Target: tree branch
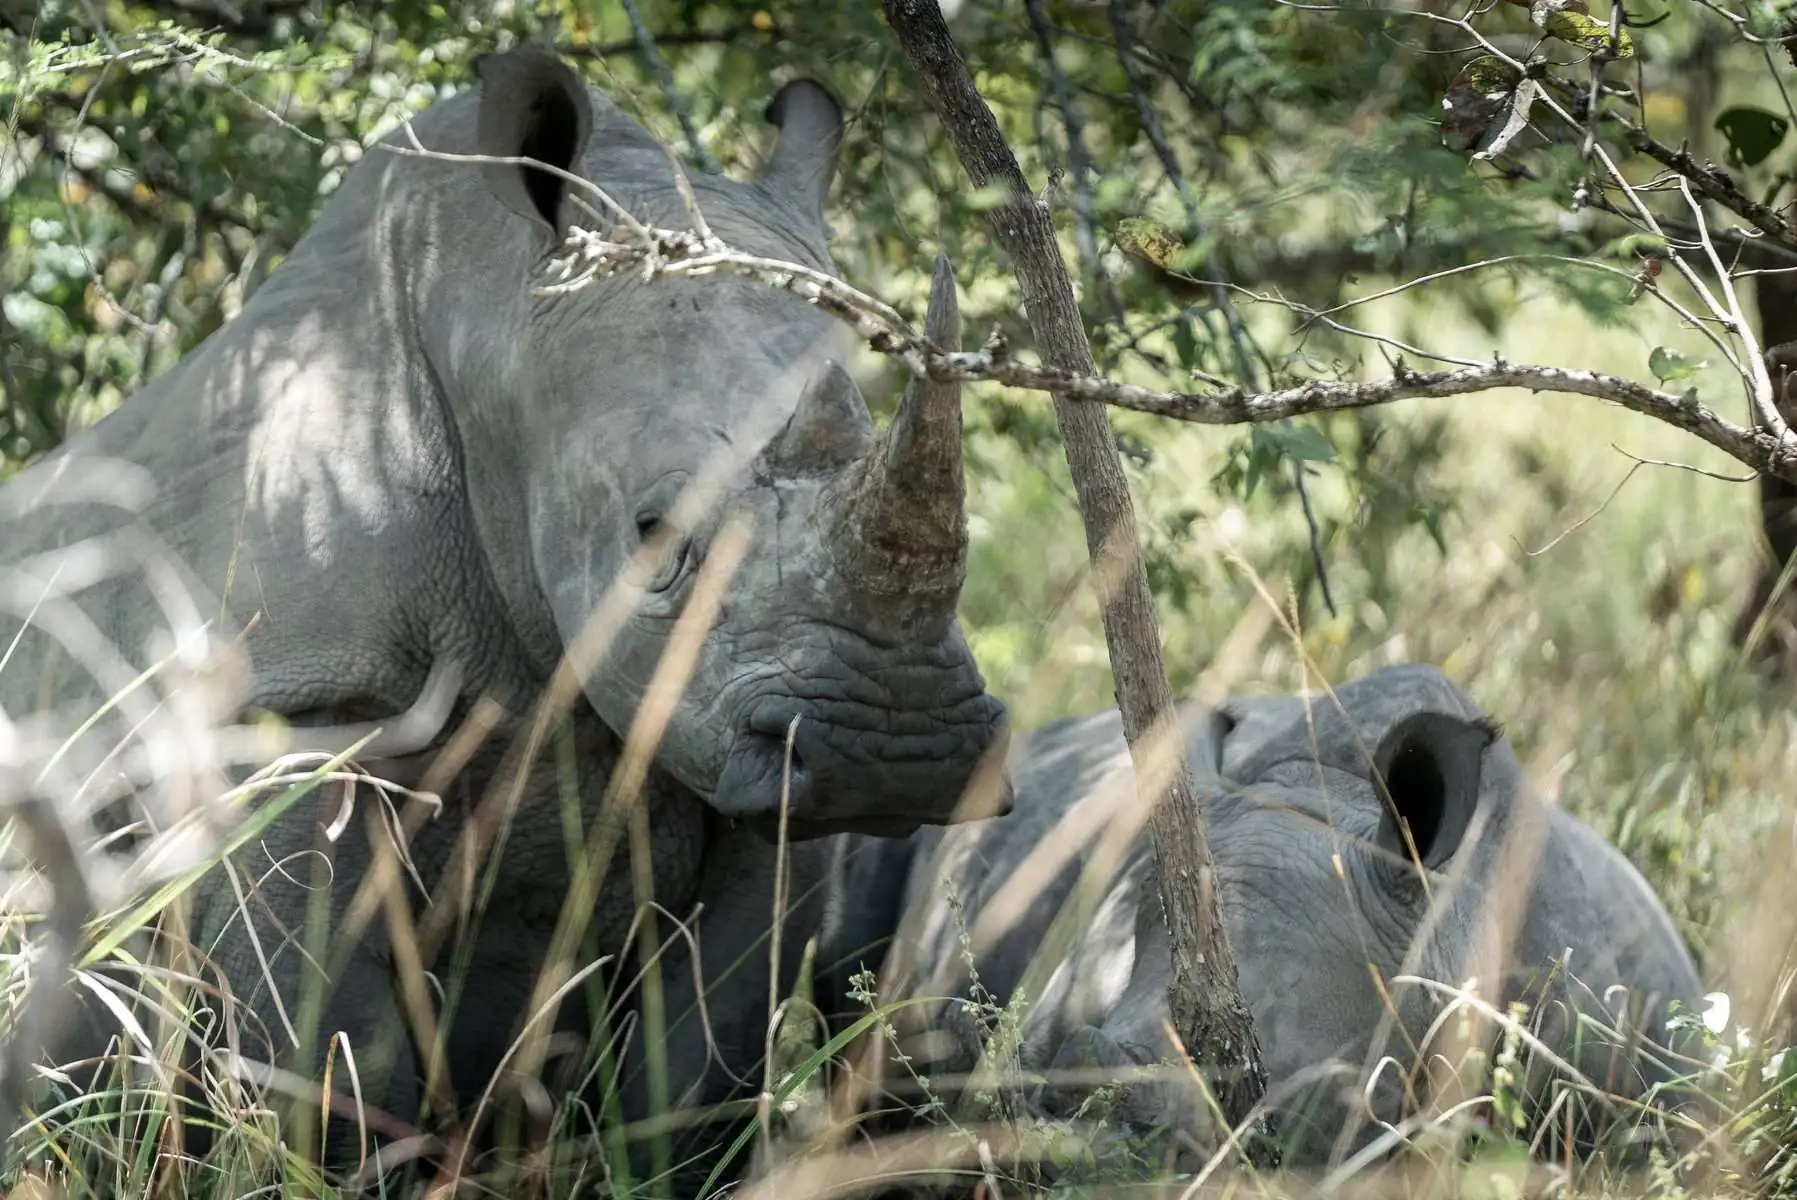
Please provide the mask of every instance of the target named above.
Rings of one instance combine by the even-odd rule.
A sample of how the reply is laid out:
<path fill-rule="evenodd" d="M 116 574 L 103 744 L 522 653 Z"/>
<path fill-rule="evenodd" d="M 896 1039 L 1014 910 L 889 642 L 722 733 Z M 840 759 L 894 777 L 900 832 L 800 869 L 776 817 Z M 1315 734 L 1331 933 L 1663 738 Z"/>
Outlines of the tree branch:
<path fill-rule="evenodd" d="M 1638 152 L 1645 154 L 1688 181 L 1699 195 L 1726 208 L 1750 223 L 1784 247 L 1797 249 L 1797 232 L 1779 213 L 1742 192 L 1729 174 L 1717 168 L 1700 164 L 1683 148 L 1675 150 L 1652 138 L 1644 129 L 1623 117 L 1611 115 L 1627 132 L 1629 145 Z"/>
<path fill-rule="evenodd" d="M 1088 354 L 1082 367 L 1039 365 L 1014 359 L 1003 346 L 976 351 L 952 351 L 933 345 L 890 306 L 828 274 L 800 264 L 736 252 L 717 239 L 671 229 L 643 227 L 644 236 L 625 243 L 576 227 L 569 232 L 568 252 L 550 264 L 557 281 L 538 287 L 543 295 L 570 292 L 624 270 L 634 271 L 646 282 L 659 278 L 736 274 L 794 295 L 847 323 L 873 350 L 898 360 L 912 375 L 940 382 L 994 382 L 1014 388 L 1052 393 L 1060 400 L 1106 405 L 1191 423 L 1211 425 L 1267 423 L 1308 414 L 1372 407 L 1404 399 L 1468 395 L 1503 387 L 1580 395 L 1612 402 L 1690 433 L 1754 470 L 1797 482 L 1797 443 L 1784 445 L 1768 431 L 1735 424 L 1694 399 L 1600 372 L 1546 365 L 1513 364 L 1502 361 L 1420 373 L 1399 364 L 1390 378 L 1377 381 L 1311 380 L 1286 388 L 1255 393 L 1235 386 L 1199 392 L 1159 391 L 1097 375 Z"/>
<path fill-rule="evenodd" d="M 701 143 L 693 118 L 679 91 L 673 74 L 660 50 L 655 36 L 647 25 L 633 0 L 621 0 L 635 39 L 635 48 L 656 76 L 663 92 L 664 101 L 679 123 L 696 163 L 705 173 L 718 173 L 718 165 Z"/>
<path fill-rule="evenodd" d="M 650 33 L 656 47 L 715 45 L 732 45 L 753 39 L 769 45 L 783 35 L 778 27 L 759 28 L 751 23 L 746 22 L 726 29 L 684 33 Z M 583 45 L 557 45 L 557 52 L 575 59 L 600 59 L 619 54 L 641 51 L 641 41 L 634 36 L 629 40 Z"/>
<path fill-rule="evenodd" d="M 1076 244 L 1082 272 L 1094 288 L 1106 293 L 1110 291 L 1101 269 L 1094 212 L 1093 179 L 1095 172 L 1086 144 L 1085 123 L 1070 82 L 1056 60 L 1053 36 L 1041 0 L 1025 0 L 1025 9 L 1061 119 L 1066 139 L 1071 204 L 1075 217 Z M 1122 318 L 1122 309 L 1115 295 L 1108 295 L 1108 306 L 1115 317 Z"/>
<path fill-rule="evenodd" d="M 1105 409 L 1076 403 L 1063 388 L 1053 388 L 1054 409 L 1085 527 L 1119 704 L 1142 799 L 1151 805 L 1149 821 L 1164 919 L 1169 930 L 1172 970 L 1168 996 L 1176 1032 L 1215 1085 L 1229 1126 L 1255 1124 L 1267 1083 L 1250 1012 L 1241 995 L 1235 963 L 1220 916 L 1213 862 L 1175 724 L 1173 699 L 1161 659 L 1158 622 L 1141 557 L 1137 521 Z M 1012 198 L 990 214 L 995 239 L 1011 258 L 1037 344 L 1050 367 L 1071 378 L 1092 376 L 1094 362 L 1048 208 L 1035 200 L 992 112 L 978 92 L 935 0 L 883 0 L 885 16 L 975 187 L 1001 181 Z M 1271 1139 L 1255 1137 L 1249 1152 L 1257 1157 L 1276 1155 Z"/>

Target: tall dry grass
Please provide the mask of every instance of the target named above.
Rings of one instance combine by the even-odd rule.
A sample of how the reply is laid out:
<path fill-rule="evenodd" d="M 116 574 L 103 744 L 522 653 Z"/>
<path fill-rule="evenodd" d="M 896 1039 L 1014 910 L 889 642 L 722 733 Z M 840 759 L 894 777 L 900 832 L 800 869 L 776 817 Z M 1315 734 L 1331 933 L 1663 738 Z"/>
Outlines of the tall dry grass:
<path fill-rule="evenodd" d="M 1309 615 L 1289 628 L 1284 579 L 1261 565 L 1293 537 L 1296 514 L 1221 502 L 1205 485 L 1223 434 L 1128 422 L 1159 451 L 1139 490 L 1150 521 L 1181 505 L 1202 510 L 1180 552 L 1200 599 L 1166 615 L 1169 656 L 1190 693 L 1213 700 L 1231 690 L 1313 690 L 1391 661 L 1435 661 L 1501 719 L 1545 795 L 1590 821 L 1649 875 L 1732 1011 L 1705 1049 L 1723 1120 L 1702 1129 L 1680 1174 L 1575 1179 L 1575 1190 L 1666 1194 L 1792 1186 L 1791 1038 L 1797 863 L 1792 686 L 1748 671 L 1728 635 L 1753 565 L 1751 489 L 1671 467 L 1646 469 L 1611 496 L 1628 464 L 1610 443 L 1644 456 L 1716 465 L 1675 433 L 1581 400 L 1499 395 L 1447 405 L 1448 452 L 1428 468 L 1456 503 L 1445 557 L 1413 530 L 1383 549 L 1400 587 L 1382 592 L 1349 537 L 1330 548 L 1340 616 Z M 401 848 L 431 789 L 445 785 L 497 726 L 479 710 L 449 735 L 437 767 L 410 793 L 384 791 L 355 767 L 372 730 L 340 731 L 336 753 L 315 749 L 233 787 L 222 778 L 268 731 L 230 725 L 227 704 L 201 689 L 230 651 L 207 641 L 209 657 L 172 657 L 138 741 L 184 754 L 149 782 L 165 807 L 133 856 L 65 865 L 81 836 L 44 828 L 45 803 L 81 788 L 47 770 L 60 730 L 7 731 L 0 768 L 17 848 L 51 869 L 8 876 L 7 1028 L 20 1055 L 41 1036 L 25 996 L 55 996 L 61 954 L 87 969 L 109 959 L 113 983 L 89 971 L 77 985 L 156 1015 L 153 1028 L 121 1017 L 114 1061 L 63 1071 L 52 1104 L 35 1095 L 9 1143 L 45 1188 L 81 1195 L 313 1195 L 325 1190 L 304 1115 L 330 1103 L 358 1124 L 358 1162 L 386 1134 L 387 1166 L 413 1157 L 436 1194 L 568 1195 L 589 1186 L 660 1195 L 675 1173 L 669 1118 L 627 1129 L 607 1096 L 597 1107 L 524 1093 L 543 1119 L 507 1126 L 507 1155 L 385 1123 L 357 1100 L 357 1047 L 333 1043 L 327 1076 L 312 1080 L 246 1061 L 230 1028 L 188 1029 L 204 995 L 241 1020 L 183 931 L 185 898 L 198 872 L 318 788 L 336 787 Z M 992 1197 L 1040 1188 L 1093 1153 L 1083 1131 L 1004 1101 L 991 1118 L 878 1136 L 858 1115 L 869 1061 L 889 1059 L 895 1008 L 870 998 L 900 978 L 869 981 L 869 1014 L 833 1038 L 805 1025 L 806 995 L 770 997 L 790 1019 L 768 1039 L 773 1053 L 719 1158 L 756 1168 L 744 1192 L 785 1197 L 904 1185 Z M 1108 688 L 1074 514 L 1054 471 L 994 442 L 973 491 L 975 556 L 963 613 L 992 685 L 1023 726 L 1103 706 Z M 1454 1114 L 1434 1111 L 1405 1134 L 1421 1151 L 1392 1165 L 1361 1164 L 1335 1177 L 1247 1177 L 1219 1169 L 1177 1176 L 1138 1156 L 1106 1161 L 1111 1184 L 1170 1192 L 1531 1193 L 1568 1187 L 1564 1173 L 1489 1142 L 1471 1161 L 1439 1135 Z M 605 872 L 644 869 L 629 819 L 647 761 L 711 614 L 700 604 L 675 642 L 607 800 L 621 817 L 608 844 L 570 844 L 587 871 L 563 916 L 562 951 L 537 983 L 538 1010 L 593 982 L 598 960 L 581 934 L 582 900 Z M 352 910 L 357 922 L 387 922 L 414 1037 L 432 1043 L 436 992 L 425 972 L 438 931 L 418 927 L 405 897 L 406 857 L 383 858 Z M 1633 372 L 1649 346 L 1679 333 L 1581 330 L 1591 366 Z M 1578 319 L 1539 303 L 1505 346 L 1515 356 L 1551 357 Z M 525 734 L 529 757 L 552 753 L 555 711 L 574 701 L 570 672 Z M 594 1078 L 618 1071 L 606 1043 L 632 1011 L 600 1003 L 612 1020 L 590 1046 Z M 684 934 L 675 913 L 666 938 L 638 946 L 633 974 L 652 981 L 658 950 Z M 172 1135 L 181 1120 L 207 1126 L 212 1146 L 198 1155 Z M 629 610 L 621 592 L 581 654 L 602 657 L 606 626 Z M 630 1175 L 629 1139 L 656 1144 L 649 1177 Z M 134 961 L 132 931 L 155 925 L 157 959 Z M 514 1047 L 526 1067 L 544 1054 L 533 1023 Z M 1478 340 L 1429 313 L 1437 342 Z M 1493 1101 L 1489 1080 L 1459 1097 L 1462 1109 Z M 1428 419 L 1418 404 L 1388 414 L 1398 426 Z M 1322 503 L 1347 502 L 1324 474 Z M 1003 937 L 1002 916 L 970 939 Z M 652 983 L 639 1019 L 657 1021 Z"/>

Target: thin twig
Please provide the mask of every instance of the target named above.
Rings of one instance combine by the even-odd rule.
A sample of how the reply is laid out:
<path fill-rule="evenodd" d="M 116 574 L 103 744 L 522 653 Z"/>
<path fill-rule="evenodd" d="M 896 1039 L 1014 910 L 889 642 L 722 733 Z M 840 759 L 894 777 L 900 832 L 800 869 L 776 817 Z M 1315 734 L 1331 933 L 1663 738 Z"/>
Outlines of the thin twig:
<path fill-rule="evenodd" d="M 1068 79 L 1055 57 L 1052 31 L 1043 8 L 1043 0 L 1026 0 L 1025 9 L 1061 119 L 1066 138 L 1069 173 L 1071 177 L 1071 202 L 1075 217 L 1075 244 L 1080 260 L 1081 274 L 1107 293 L 1099 261 L 1092 190 L 1093 164 L 1085 143 L 1084 121 Z M 1109 308 L 1121 318 L 1122 312 L 1117 297 L 1109 295 Z"/>
<path fill-rule="evenodd" d="M 1785 247 L 1797 249 L 1797 231 L 1774 209 L 1753 199 L 1740 190 L 1730 175 L 1716 167 L 1699 164 L 1684 147 L 1675 150 L 1655 140 L 1642 127 L 1615 113 L 1608 116 L 1626 131 L 1629 147 L 1655 160 L 1689 182 L 1699 194 L 1736 214 Z"/>
<path fill-rule="evenodd" d="M 1754 410 L 1762 426 L 1783 441 L 1791 431 L 1774 402 L 1774 389 L 1757 338 L 1734 289 L 1730 273 L 1723 265 L 1708 234 L 1702 208 L 1693 196 L 1690 180 L 1680 178 L 1680 190 L 1697 224 L 1703 248 L 1717 277 L 1731 322 L 1730 331 L 1744 343 L 1743 355 L 1751 382 L 1750 394 Z"/>
<path fill-rule="evenodd" d="M 637 51 L 648 64 L 660 83 L 667 108 L 676 118 L 688 143 L 694 160 L 703 172 L 714 174 L 720 171 L 717 163 L 703 146 L 689 108 L 679 90 L 672 72 L 657 43 L 655 36 L 643 19 L 634 0 L 620 0 L 630 23 Z"/>
<path fill-rule="evenodd" d="M 1612 444 L 1611 449 L 1633 461 L 1630 467 L 1605 498 L 1593 511 L 1564 530 L 1537 550 L 1523 550 L 1527 557 L 1537 557 L 1549 551 L 1602 514 L 1612 504 L 1623 488 L 1642 466 L 1657 466 L 1687 471 L 1720 481 L 1734 483 L 1751 483 L 1759 479 L 1757 475 L 1737 476 L 1724 474 L 1681 462 L 1641 457 Z"/>

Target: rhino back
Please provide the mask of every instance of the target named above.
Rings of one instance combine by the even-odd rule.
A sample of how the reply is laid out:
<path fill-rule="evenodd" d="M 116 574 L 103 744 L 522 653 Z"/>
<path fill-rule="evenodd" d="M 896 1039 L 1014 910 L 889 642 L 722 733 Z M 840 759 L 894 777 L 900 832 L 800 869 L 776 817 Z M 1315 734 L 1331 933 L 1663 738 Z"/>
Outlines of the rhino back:
<path fill-rule="evenodd" d="M 363 699 L 394 712 L 416 695 L 433 653 L 454 653 L 474 669 L 500 660 L 481 587 L 485 574 L 468 526 L 457 470 L 460 451 L 413 333 L 409 229 L 437 202 L 402 161 L 369 152 L 291 253 L 235 318 L 171 370 L 6 486 L 5 504 L 13 510 L 2 555 L 11 562 L 121 529 L 172 560 L 201 618 L 219 617 L 226 637 L 260 614 L 249 648 L 257 675 L 250 703 L 287 712 Z M 138 572 L 126 571 L 81 597 L 97 627 L 128 655 L 142 654 L 146 639 L 167 621 Z M 109 477 L 122 460 L 155 489 L 140 511 L 66 500 L 85 479 Z M 29 665 L 48 651 L 42 644 L 0 682 L 8 701 L 40 687 Z M 473 111 L 453 101 L 419 119 L 421 127 L 452 125 Z M 89 683 L 65 671 L 52 695 L 81 699 Z"/>
<path fill-rule="evenodd" d="M 1665 909 L 1638 870 L 1590 827 L 1562 810 L 1554 809 L 1515 949 L 1511 988 L 1541 1008 L 1543 982 L 1551 984 L 1548 996 L 1559 997 L 1589 1015 L 1602 1015 L 1663 1045 L 1680 1046 L 1680 1039 L 1670 1035 L 1665 1023 L 1673 1001 L 1687 1012 L 1699 1010 L 1702 989 L 1696 966 Z M 1590 1046 L 1581 1045 L 1574 1064 L 1602 1083 L 1631 1095 L 1670 1073 L 1636 1064 L 1626 1069 L 1598 1039 Z M 1566 1017 L 1551 1004 L 1542 1014 L 1550 1029 L 1560 1030 Z"/>
<path fill-rule="evenodd" d="M 961 995 L 967 982 L 961 949 L 993 900 L 1038 848 L 1048 846 L 1053 862 L 1032 879 L 1020 906 L 989 917 L 991 934 L 973 942 L 982 984 L 1003 1001 L 1021 982 L 1047 928 L 1075 886 L 1110 797 L 1103 785 L 1129 766 L 1119 713 L 1112 711 L 1055 721 L 1014 742 L 1010 755 L 1017 805 L 1007 816 L 957 826 L 929 828 L 914 835 L 916 846 L 905 890 L 909 924 L 901 935 L 924 995 Z"/>

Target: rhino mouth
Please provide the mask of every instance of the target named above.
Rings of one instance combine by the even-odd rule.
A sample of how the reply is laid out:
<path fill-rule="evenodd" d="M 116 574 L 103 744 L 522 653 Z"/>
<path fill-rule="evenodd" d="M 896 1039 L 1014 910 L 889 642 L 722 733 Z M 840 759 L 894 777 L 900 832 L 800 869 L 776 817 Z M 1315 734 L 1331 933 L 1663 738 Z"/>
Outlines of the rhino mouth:
<path fill-rule="evenodd" d="M 1009 735 L 1003 706 L 983 695 L 970 706 L 969 719 L 899 735 L 872 732 L 861 722 L 828 721 L 782 705 L 764 705 L 734 739 L 712 803 L 724 815 L 739 819 L 769 841 L 780 837 L 783 814 L 786 839 L 796 841 L 847 833 L 884 837 L 906 837 L 926 825 L 949 825 L 1010 812 L 1013 794 L 1007 772 L 981 770 L 988 763 L 1003 763 Z"/>

